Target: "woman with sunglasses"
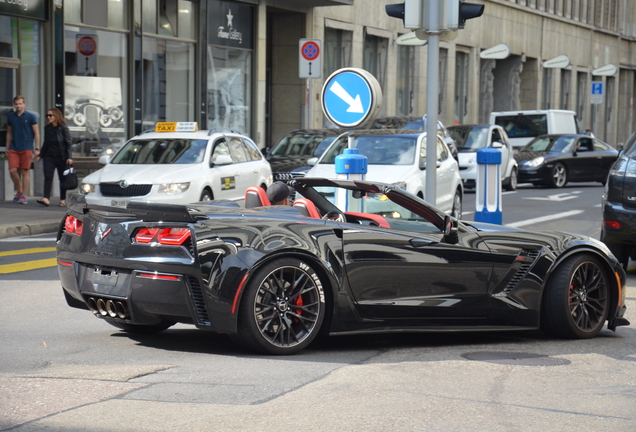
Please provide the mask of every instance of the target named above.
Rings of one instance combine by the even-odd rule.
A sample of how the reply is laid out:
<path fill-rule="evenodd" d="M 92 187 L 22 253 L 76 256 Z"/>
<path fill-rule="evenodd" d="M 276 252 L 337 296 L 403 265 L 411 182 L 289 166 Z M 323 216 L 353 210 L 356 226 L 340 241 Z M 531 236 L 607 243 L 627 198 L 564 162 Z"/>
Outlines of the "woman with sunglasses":
<path fill-rule="evenodd" d="M 47 111 L 47 125 L 45 126 L 44 141 L 37 160 L 43 160 L 43 167 L 45 180 L 44 185 L 44 194 L 43 198 L 37 200 L 38 203 L 46 206 L 50 206 L 50 196 L 53 180 L 54 171 L 57 169 L 58 178 L 60 182 L 60 206 L 65 206 L 66 190 L 62 186 L 64 175 L 67 165 L 71 165 L 72 143 L 70 132 L 62 113 L 58 108 L 52 108 Z"/>

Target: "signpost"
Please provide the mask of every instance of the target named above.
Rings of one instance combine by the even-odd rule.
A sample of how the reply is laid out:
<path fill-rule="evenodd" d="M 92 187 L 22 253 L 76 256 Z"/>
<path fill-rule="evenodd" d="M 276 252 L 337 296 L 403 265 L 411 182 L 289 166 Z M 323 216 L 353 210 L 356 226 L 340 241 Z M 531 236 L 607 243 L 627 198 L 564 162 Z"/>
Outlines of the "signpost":
<path fill-rule="evenodd" d="M 322 109 L 326 117 L 337 126 L 343 128 L 351 128 L 362 127 L 372 122 L 378 115 L 382 102 L 382 93 L 380 85 L 373 75 L 365 70 L 356 68 L 344 68 L 334 72 L 325 82 L 321 96 Z"/>
<path fill-rule="evenodd" d="M 83 74 L 81 74 L 81 69 L 78 63 L 78 73 L 85 76 L 97 76 L 97 56 L 95 55 L 97 50 L 97 35 L 77 35 L 76 39 L 77 41 L 77 53 L 80 55 L 85 57 L 85 61 Z"/>
<path fill-rule="evenodd" d="M 597 81 L 592 81 L 591 85 L 590 104 L 602 104 L 604 100 L 604 91 L 603 82 Z"/>
<path fill-rule="evenodd" d="M 312 113 L 312 103 L 313 99 L 312 94 L 312 79 L 321 77 L 322 65 L 322 57 L 321 40 L 317 39 L 309 39 L 301 38 L 299 41 L 299 78 L 303 79 L 307 79 L 306 92 L 306 101 L 307 111 L 305 119 L 305 128 L 310 128 Z"/>

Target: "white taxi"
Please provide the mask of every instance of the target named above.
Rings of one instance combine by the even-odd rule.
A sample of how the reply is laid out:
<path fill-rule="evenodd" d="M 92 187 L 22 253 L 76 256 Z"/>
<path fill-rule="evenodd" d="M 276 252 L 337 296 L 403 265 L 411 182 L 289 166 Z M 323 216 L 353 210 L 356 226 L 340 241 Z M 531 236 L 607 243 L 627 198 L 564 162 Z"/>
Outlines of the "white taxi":
<path fill-rule="evenodd" d="M 307 172 L 306 177 L 335 178 L 335 157 L 343 153 L 348 144 L 348 135 L 352 136 L 352 146 L 358 149 L 360 153 L 366 156 L 368 164 L 365 180 L 392 183 L 417 196 L 425 199 L 427 134 L 393 129 L 383 129 L 381 130 L 360 130 L 342 134 L 334 141 L 317 161 L 309 159 L 308 163 L 315 165 Z M 443 139 L 438 134 L 437 139 L 436 183 L 436 207 L 456 217 L 461 218 L 463 195 L 463 187 L 457 163 Z"/>
<path fill-rule="evenodd" d="M 250 186 L 258 185 L 265 188 L 273 182 L 271 168 L 253 141 L 243 134 L 228 130 L 199 130 L 196 123 L 173 123 L 163 122 L 156 125 L 155 131 L 143 133 L 131 139 L 112 156 L 102 156 L 99 161 L 106 166 L 84 178 L 79 189 L 86 197 L 86 203 L 124 208 L 130 200 L 179 204 L 213 200 L 242 200 L 246 189 Z"/>

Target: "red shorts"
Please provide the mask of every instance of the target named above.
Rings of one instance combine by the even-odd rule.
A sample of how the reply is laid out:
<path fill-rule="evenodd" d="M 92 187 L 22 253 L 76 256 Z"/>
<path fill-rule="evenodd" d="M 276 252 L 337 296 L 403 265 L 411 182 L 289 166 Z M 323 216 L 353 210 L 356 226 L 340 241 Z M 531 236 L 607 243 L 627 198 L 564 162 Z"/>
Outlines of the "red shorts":
<path fill-rule="evenodd" d="M 31 150 L 18 151 L 9 149 L 7 153 L 9 168 L 10 169 L 16 168 L 25 170 L 30 169 L 32 161 L 32 157 L 33 151 Z"/>

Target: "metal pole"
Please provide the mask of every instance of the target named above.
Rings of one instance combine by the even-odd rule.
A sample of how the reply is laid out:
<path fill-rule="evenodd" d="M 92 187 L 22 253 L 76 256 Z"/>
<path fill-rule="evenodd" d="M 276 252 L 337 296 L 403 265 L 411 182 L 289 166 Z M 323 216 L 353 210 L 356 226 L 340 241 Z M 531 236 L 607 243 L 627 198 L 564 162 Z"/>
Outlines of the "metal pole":
<path fill-rule="evenodd" d="M 439 22 L 439 1 L 428 1 L 429 8 L 427 16 L 429 23 L 427 34 L 428 36 L 428 59 L 427 82 L 427 138 L 426 161 L 426 201 L 436 206 L 436 187 L 437 141 L 437 126 L 438 110 L 439 54 L 440 23 Z"/>

